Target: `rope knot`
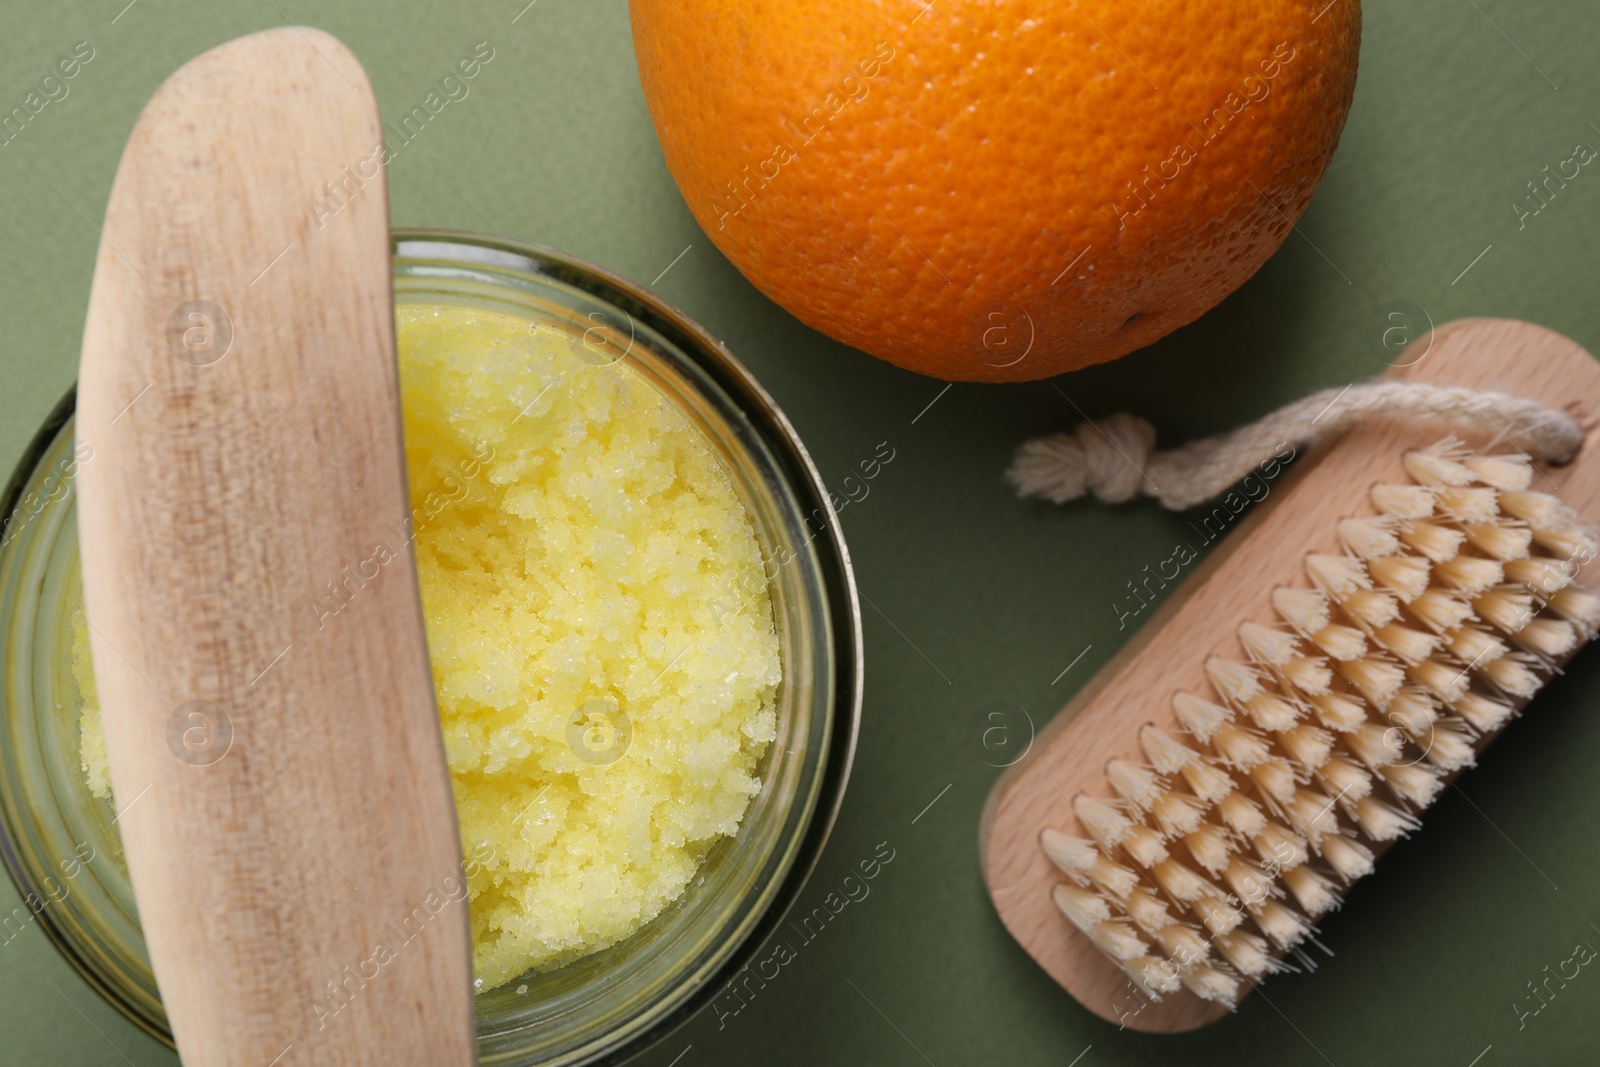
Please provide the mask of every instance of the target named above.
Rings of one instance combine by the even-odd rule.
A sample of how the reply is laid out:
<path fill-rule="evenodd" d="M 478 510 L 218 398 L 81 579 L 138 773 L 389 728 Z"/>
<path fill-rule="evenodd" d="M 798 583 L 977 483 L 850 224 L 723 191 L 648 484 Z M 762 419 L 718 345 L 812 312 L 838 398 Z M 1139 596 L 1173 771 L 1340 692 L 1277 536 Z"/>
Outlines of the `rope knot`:
<path fill-rule="evenodd" d="M 1088 492 L 1109 503 L 1124 503 L 1140 493 L 1145 465 L 1156 444 L 1156 430 L 1148 420 L 1120 411 L 1104 418 L 1081 423 L 1071 431 L 1025 442 L 1006 477 L 1022 496 L 1039 496 L 1058 504 L 1080 498 Z"/>
<path fill-rule="evenodd" d="M 1570 414 L 1548 408 L 1532 399 L 1420 382 L 1383 380 L 1320 391 L 1236 430 L 1188 443 L 1164 452 L 1153 452 L 1157 432 L 1148 421 L 1123 412 L 1080 424 L 1075 430 L 1025 442 L 1005 476 L 1021 497 L 1041 497 L 1059 504 L 1091 493 L 1108 503 L 1123 503 L 1144 492 L 1172 511 L 1192 507 L 1221 494 L 1286 443 L 1307 444 L 1344 432 L 1368 417 L 1404 418 L 1445 426 L 1470 426 L 1492 430 L 1501 441 L 1537 461 L 1561 463 L 1571 460 L 1583 443 L 1583 429 Z"/>

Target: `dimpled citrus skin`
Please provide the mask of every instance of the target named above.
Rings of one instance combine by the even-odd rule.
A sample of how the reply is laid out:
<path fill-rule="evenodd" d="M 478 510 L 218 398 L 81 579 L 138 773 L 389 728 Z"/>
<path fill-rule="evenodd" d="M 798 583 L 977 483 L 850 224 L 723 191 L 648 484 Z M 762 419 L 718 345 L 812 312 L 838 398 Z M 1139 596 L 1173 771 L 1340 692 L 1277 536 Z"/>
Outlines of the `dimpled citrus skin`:
<path fill-rule="evenodd" d="M 810 326 L 900 366 L 946 379 L 1003 381 L 1039 378 L 1120 357 L 1197 318 L 1252 275 L 1286 237 L 1328 166 L 1352 100 L 1359 47 L 1359 0 L 1073 0 L 630 0 L 642 87 L 670 170 L 695 217 L 724 254 L 762 291 Z"/>

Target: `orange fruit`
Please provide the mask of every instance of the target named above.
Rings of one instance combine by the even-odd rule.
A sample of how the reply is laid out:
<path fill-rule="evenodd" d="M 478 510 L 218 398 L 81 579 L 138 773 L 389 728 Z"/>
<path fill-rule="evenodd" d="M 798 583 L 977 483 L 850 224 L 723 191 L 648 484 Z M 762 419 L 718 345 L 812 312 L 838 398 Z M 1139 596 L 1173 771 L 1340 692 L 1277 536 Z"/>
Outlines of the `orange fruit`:
<path fill-rule="evenodd" d="M 630 0 L 642 86 L 670 170 L 696 218 L 720 250 L 763 292 L 813 328 L 903 367 L 947 379 L 1000 381 L 1038 378 L 1120 357 L 1194 320 L 1251 276 L 1286 237 L 1328 166 L 1352 100 L 1359 46 L 1358 0 L 742 0 Z"/>

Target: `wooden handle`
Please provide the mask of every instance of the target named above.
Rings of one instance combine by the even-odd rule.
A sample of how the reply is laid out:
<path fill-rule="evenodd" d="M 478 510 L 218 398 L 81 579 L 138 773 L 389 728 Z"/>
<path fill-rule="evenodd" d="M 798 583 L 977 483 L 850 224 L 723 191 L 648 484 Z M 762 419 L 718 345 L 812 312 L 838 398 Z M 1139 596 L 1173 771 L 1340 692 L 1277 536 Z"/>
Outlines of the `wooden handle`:
<path fill-rule="evenodd" d="M 1176 690 L 1208 691 L 1202 663 L 1209 654 L 1244 658 L 1234 633 L 1241 622 L 1274 620 L 1266 595 L 1277 585 L 1299 584 L 1304 557 L 1310 552 L 1337 552 L 1336 522 L 1346 516 L 1372 513 L 1366 492 L 1376 481 L 1407 482 L 1401 463 L 1403 450 L 1430 444 L 1448 433 L 1437 426 L 1397 420 L 1371 420 L 1304 460 L 1278 485 L 1257 477 L 1256 494 L 1266 485 L 1266 496 L 1234 524 L 1245 498 L 1236 492 L 1194 519 L 1193 550 L 1227 536 L 1162 604 L 1138 619 L 1144 626 L 1040 734 L 1027 758 L 1005 773 L 989 795 L 980 830 L 980 853 L 987 888 L 1005 926 L 1045 970 L 1083 1005 L 1109 1021 L 1142 1031 L 1181 1033 L 1225 1017 L 1228 1009 L 1183 990 L 1152 1003 L 1135 991 L 1126 976 L 1063 918 L 1050 899 L 1050 889 L 1064 879 L 1043 854 L 1037 836 L 1045 826 L 1081 835 L 1070 801 L 1081 792 L 1110 797 L 1103 768 L 1113 758 L 1143 761 L 1136 734 L 1146 721 L 1179 733 L 1169 699 Z M 1543 327 L 1513 320 L 1477 319 L 1448 324 L 1408 348 L 1393 377 L 1485 390 L 1502 389 L 1575 414 L 1586 431 L 1585 446 L 1571 465 L 1546 470 L 1537 487 L 1555 493 L 1585 516 L 1600 512 L 1600 448 L 1596 448 L 1594 416 L 1600 412 L 1600 364 L 1575 342 Z M 1497 451 L 1509 448 L 1496 428 L 1488 420 L 1456 432 L 1472 446 Z M 1370 878 L 1383 878 L 1382 863 Z"/>
<path fill-rule="evenodd" d="M 378 112 L 364 71 L 339 41 L 317 30 L 287 27 L 239 39 L 200 56 L 171 76 L 146 107 L 125 149 L 108 205 L 85 331 L 76 430 L 96 456 L 80 477 L 79 520 L 87 614 L 119 821 L 148 948 L 181 1056 L 188 1066 L 471 1064 L 476 1056 L 465 880 L 427 653 L 412 551 L 399 410 L 387 207 Z"/>

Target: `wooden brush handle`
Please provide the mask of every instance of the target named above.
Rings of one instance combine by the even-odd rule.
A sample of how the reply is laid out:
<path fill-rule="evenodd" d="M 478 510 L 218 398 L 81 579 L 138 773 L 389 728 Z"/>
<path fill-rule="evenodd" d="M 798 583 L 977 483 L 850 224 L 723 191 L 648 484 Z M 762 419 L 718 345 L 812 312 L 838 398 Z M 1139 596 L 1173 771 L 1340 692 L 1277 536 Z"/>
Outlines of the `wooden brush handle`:
<path fill-rule="evenodd" d="M 425 641 L 412 549 L 398 397 L 387 207 L 378 112 L 363 69 L 335 38 L 293 26 L 241 38 L 198 57 L 169 78 L 146 107 L 125 150 L 108 205 L 85 333 L 76 430 L 96 455 L 80 476 L 79 523 L 90 638 L 123 841 L 152 962 L 181 1057 L 188 1066 L 471 1064 L 475 1047 L 465 880 Z"/>
<path fill-rule="evenodd" d="M 1139 994 L 1124 974 L 1064 919 L 1051 900 L 1051 887 L 1064 880 L 1038 845 L 1043 827 L 1080 834 L 1071 799 L 1081 793 L 1109 796 L 1104 767 L 1113 758 L 1143 762 L 1137 731 L 1147 722 L 1178 734 L 1170 697 L 1175 691 L 1208 692 L 1203 663 L 1211 653 L 1242 660 L 1235 631 L 1240 623 L 1275 619 L 1266 597 L 1276 585 L 1296 584 L 1308 552 L 1337 552 L 1336 523 L 1343 517 L 1371 513 L 1367 490 L 1376 482 L 1405 482 L 1402 453 L 1440 440 L 1448 430 L 1401 419 L 1372 419 L 1298 462 L 1280 483 L 1257 475 L 1252 493 L 1266 496 L 1246 512 L 1244 494 L 1227 495 L 1193 519 L 1192 549 L 1227 535 L 1159 606 L 1147 613 L 1130 610 L 1142 627 L 1037 737 L 1028 757 L 1005 772 L 991 791 L 980 826 L 980 856 L 987 888 L 1004 925 L 1041 966 L 1084 1006 L 1109 1021 L 1141 1031 L 1181 1033 L 1225 1017 L 1229 1009 L 1181 990 L 1155 1003 Z M 1600 513 L 1600 450 L 1595 447 L 1595 416 L 1600 413 L 1600 363 L 1573 341 L 1541 326 L 1513 320 L 1475 319 L 1445 325 L 1408 347 L 1392 378 L 1509 392 L 1576 415 L 1585 432 L 1585 446 L 1569 466 L 1544 469 L 1534 488 L 1552 492 L 1586 517 Z M 1488 418 L 1456 431 L 1468 444 L 1491 451 L 1510 450 L 1502 431 Z M 1382 863 L 1371 877 L 1382 880 Z"/>

